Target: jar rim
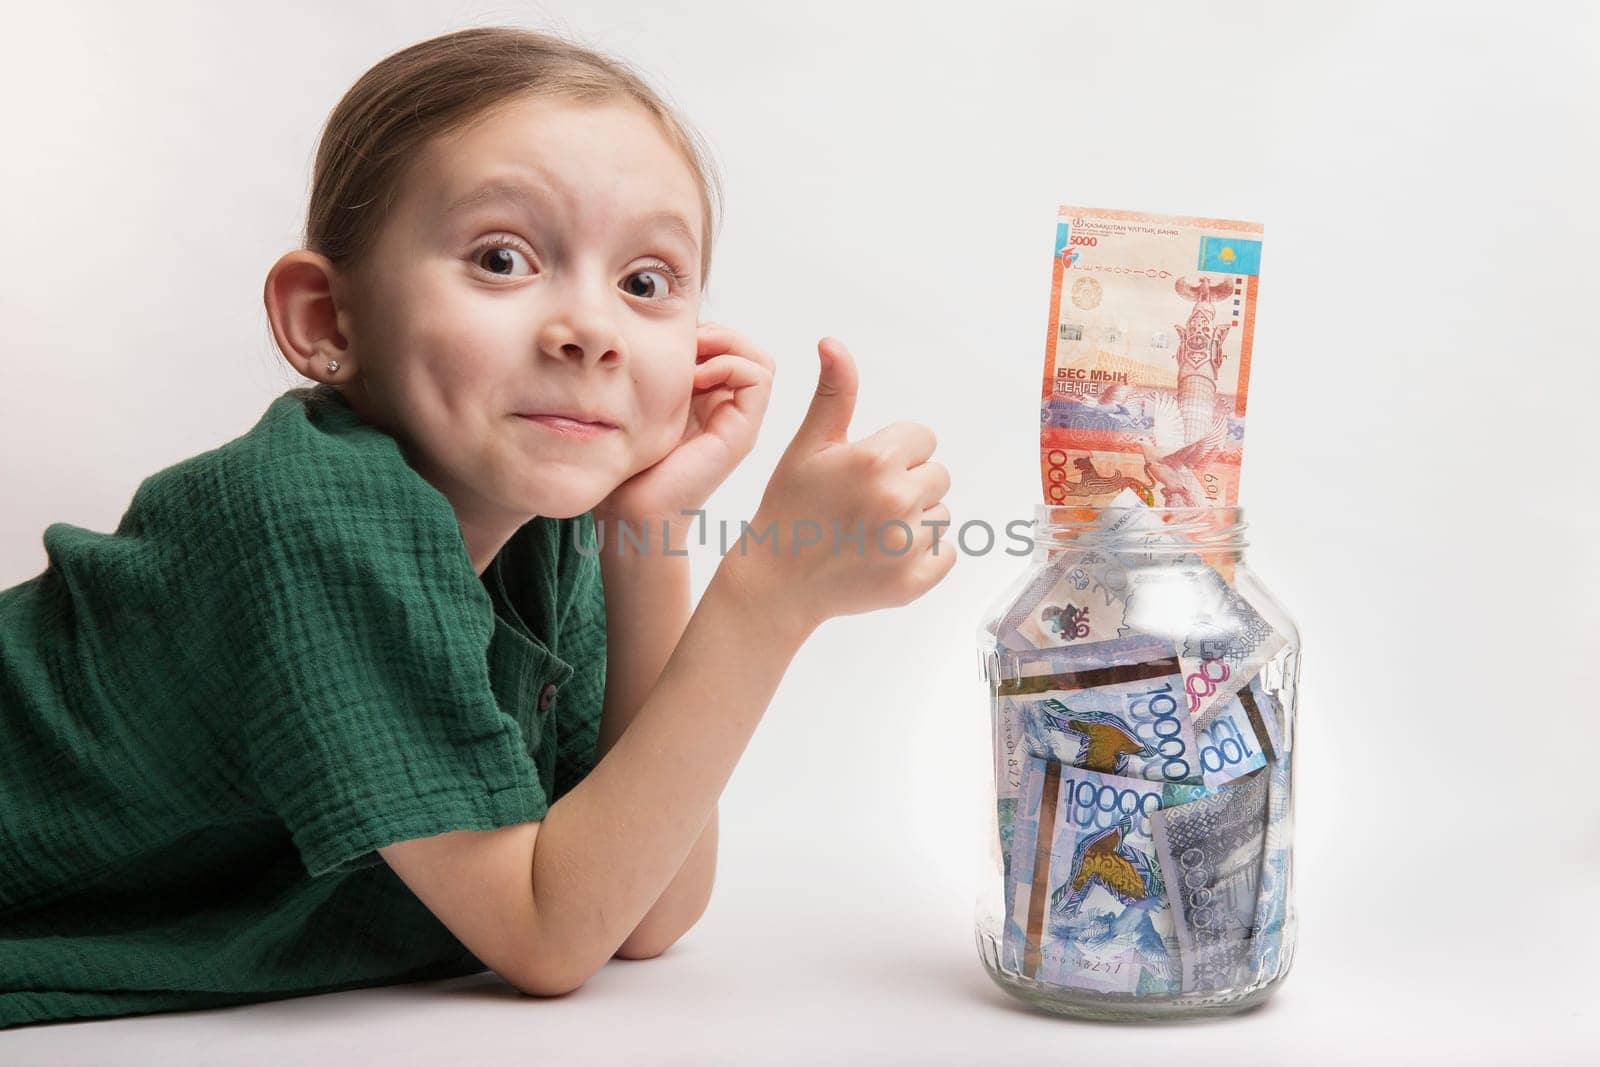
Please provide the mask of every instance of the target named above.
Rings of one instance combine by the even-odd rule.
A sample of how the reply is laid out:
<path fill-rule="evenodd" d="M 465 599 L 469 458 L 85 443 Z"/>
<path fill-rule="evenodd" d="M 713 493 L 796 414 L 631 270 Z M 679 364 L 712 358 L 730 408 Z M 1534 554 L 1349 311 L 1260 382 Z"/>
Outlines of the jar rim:
<path fill-rule="evenodd" d="M 1248 543 L 1242 536 L 1247 525 L 1242 507 L 1151 507 L 1143 505 L 1061 505 L 1035 504 L 1034 535 L 1038 543 L 1056 548 L 1066 545 L 1115 549 L 1136 548 L 1141 551 L 1185 551 L 1198 547 L 1241 553 Z"/>

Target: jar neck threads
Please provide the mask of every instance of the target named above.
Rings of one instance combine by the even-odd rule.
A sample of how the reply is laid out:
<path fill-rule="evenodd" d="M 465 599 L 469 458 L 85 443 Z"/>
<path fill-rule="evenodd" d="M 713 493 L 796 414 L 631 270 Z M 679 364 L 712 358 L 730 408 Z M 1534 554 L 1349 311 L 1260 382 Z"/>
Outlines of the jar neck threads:
<path fill-rule="evenodd" d="M 1037 504 L 1031 533 L 1035 543 L 1034 558 L 1051 558 L 1063 550 L 1079 551 L 1136 552 L 1157 560 L 1200 552 L 1208 559 L 1240 560 L 1248 543 L 1243 535 L 1247 525 L 1242 508 L 1155 508 L 1140 506 L 1072 506 Z"/>

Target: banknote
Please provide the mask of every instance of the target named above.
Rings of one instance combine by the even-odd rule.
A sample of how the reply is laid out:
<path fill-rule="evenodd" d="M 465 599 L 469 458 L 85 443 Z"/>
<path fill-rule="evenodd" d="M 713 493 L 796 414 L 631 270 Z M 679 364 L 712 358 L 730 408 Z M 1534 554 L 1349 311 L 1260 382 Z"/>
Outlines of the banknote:
<path fill-rule="evenodd" d="M 1134 665 L 1175 658 L 1176 652 L 1171 640 L 1137 634 L 1093 646 L 1071 646 L 1020 653 L 996 648 L 987 667 L 991 681 L 991 725 L 994 742 L 997 819 L 1004 863 L 1008 868 L 1014 820 L 1026 750 L 1023 744 L 1023 712 L 1035 679 L 1047 675 L 1060 675 Z"/>
<path fill-rule="evenodd" d="M 1162 781 L 1221 786 L 1273 760 L 1281 711 L 1256 677 L 1201 728 L 1192 726 L 1185 711 L 1169 704 L 1170 675 L 1152 674 L 1150 679 L 1094 688 L 1076 688 L 1096 678 L 1093 670 L 1055 675 L 1026 675 L 1013 681 L 993 703 L 999 717 L 995 730 L 997 823 L 1004 875 L 1008 878 L 1017 805 L 1025 759 L 1038 755 L 1095 771 Z M 1150 655 L 1149 639 L 1140 638 L 1121 643 L 1123 654 Z M 1037 694 L 1020 691 L 1039 685 L 1062 685 Z M 1138 670 L 1149 664 L 1132 664 Z"/>
<path fill-rule="evenodd" d="M 1030 673 L 1000 680 L 993 690 L 998 714 L 995 733 L 997 797 L 1017 797 L 1025 755 L 1053 756 L 1065 763 L 1076 763 L 1078 754 L 1094 762 L 1094 769 L 1114 773 L 1132 757 L 1135 766 L 1152 765 L 1160 779 L 1163 766 L 1173 775 L 1165 780 L 1199 781 L 1194 731 L 1182 696 L 1180 666 L 1173 643 L 1159 638 L 1137 637 L 1105 643 L 1111 657 L 1104 665 L 1074 664 L 1072 656 L 1026 660 L 1020 665 Z M 1084 724 L 1095 737 L 1051 721 L 1057 709 L 1043 701 L 1073 700 L 1086 712 L 1102 712 L 1115 705 L 1127 739 L 1117 742 L 1110 732 L 1119 727 Z M 1113 755 L 1102 755 L 1103 746 L 1120 744 L 1126 751 Z M 1033 673 L 1045 665 L 1054 668 L 1048 673 Z M 1131 663 L 1124 657 L 1141 655 Z"/>
<path fill-rule="evenodd" d="M 1177 649 L 1172 639 L 1156 635 L 1131 633 L 1127 636 L 1089 645 L 1077 644 L 1009 652 L 1008 661 L 1014 665 L 1017 678 L 1068 673 L 1089 669 L 1146 663 L 1177 656 Z"/>
<path fill-rule="evenodd" d="M 1289 922 L 1292 857 L 1288 849 L 1268 849 L 1263 856 L 1256 916 L 1251 935 L 1246 981 L 1253 984 L 1272 980 L 1284 973 L 1292 959 L 1292 942 L 1286 939 L 1285 926 Z"/>
<path fill-rule="evenodd" d="M 1291 907 L 1292 853 L 1292 799 L 1291 792 L 1292 760 L 1285 758 L 1272 765 L 1269 774 L 1268 809 L 1261 877 L 1251 935 L 1251 980 L 1259 982 L 1275 978 L 1286 969 L 1291 961 L 1292 948 L 1285 945 L 1285 927 L 1292 923 Z"/>
<path fill-rule="evenodd" d="M 997 828 L 1002 866 L 1002 885 L 1008 887 L 1012 884 L 1013 875 L 1011 864 L 1014 853 L 1014 844 L 1018 798 L 1014 797 L 1005 798 L 997 798 Z"/>
<path fill-rule="evenodd" d="M 1265 680 L 1267 671 L 1263 669 L 1250 677 L 1249 681 L 1239 689 L 1236 699 L 1267 762 L 1271 762 L 1287 754 L 1287 733 L 1284 721 L 1283 704 L 1278 692 L 1268 687 Z"/>
<path fill-rule="evenodd" d="M 1149 817 L 1154 848 L 1165 883 L 1170 889 L 1182 992 L 1215 991 L 1247 984 L 1252 980 L 1255 923 L 1267 824 L 1270 775 L 1259 770 L 1212 794 L 1174 808 L 1154 810 Z"/>
<path fill-rule="evenodd" d="M 1056 221 L 1048 331 L 1042 383 L 1040 445 L 1042 480 L 1046 503 L 1102 505 L 1126 490 L 1159 507 L 1236 507 L 1264 228 L 1253 222 L 1062 206 Z"/>
<path fill-rule="evenodd" d="M 1276 654 L 1251 676 L 1256 703 L 1262 709 L 1266 724 L 1275 736 L 1273 747 L 1276 752 L 1287 752 L 1293 748 L 1293 719 L 1285 713 L 1285 707 L 1296 707 L 1298 682 L 1302 655 L 1297 630 L 1270 596 L 1252 587 L 1250 604 L 1274 632 L 1284 638 L 1283 655 Z M 1265 714 L 1269 707 L 1274 714 Z"/>
<path fill-rule="evenodd" d="M 1030 756 L 1025 762 L 1023 793 L 1018 800 L 1002 947 L 1002 964 L 1013 972 L 1045 983 L 1108 992 L 1147 994 L 1179 991 L 1182 982 L 1176 928 L 1152 834 L 1153 816 L 1164 806 L 1193 802 L 1218 792 L 1207 787 L 1162 784 L 1065 766 L 1054 760 Z"/>
<path fill-rule="evenodd" d="M 1129 572 L 1110 553 L 1090 549 L 1063 554 L 1049 565 L 1041 568 L 999 621 L 997 638 L 1004 647 L 1020 650 L 1056 648 L 1074 644 L 1093 644 L 1129 636 L 1133 629 L 1123 621 L 1123 606 L 1129 591 Z"/>
<path fill-rule="evenodd" d="M 1090 550 L 1065 553 L 1031 580 L 1000 620 L 996 637 L 999 650 L 1029 653 L 1077 646 L 1091 662 L 1097 648 L 1141 634 L 1171 640 L 1177 649 L 1191 717 L 1202 723 L 1283 647 L 1286 638 L 1221 575 L 1198 560 L 1128 568 L 1112 553 Z"/>
<path fill-rule="evenodd" d="M 1221 785 L 1265 764 L 1264 746 L 1241 700 L 1230 697 L 1202 730 L 1197 730 L 1189 715 L 1176 658 L 1122 668 L 1024 679 L 1022 684 L 1051 685 L 1039 693 L 1006 697 L 1021 721 L 1020 737 L 1027 753 L 1102 773 L 1180 784 Z"/>
<path fill-rule="evenodd" d="M 1249 690 L 1247 686 L 1240 690 L 1240 696 L 1230 697 L 1216 705 L 1203 726 L 1196 723 L 1195 731 L 1201 783 L 1206 785 L 1220 786 L 1267 765 L 1271 757 L 1271 735 L 1266 732 L 1265 723 L 1260 716 L 1250 716 L 1244 698 Z"/>
<path fill-rule="evenodd" d="M 1254 710 L 1256 702 L 1229 698 L 1201 729 L 1192 724 L 1184 698 L 1173 699 L 1172 686 L 1182 681 L 1172 641 L 1147 635 L 1134 635 L 1095 646 L 1077 646 L 997 657 L 991 700 L 997 826 L 1004 864 L 1008 866 L 1024 760 L 1033 754 L 1098 771 L 1189 784 L 1222 785 L 1269 760 L 1274 733 Z M 1277 707 L 1261 695 L 1262 706 Z"/>

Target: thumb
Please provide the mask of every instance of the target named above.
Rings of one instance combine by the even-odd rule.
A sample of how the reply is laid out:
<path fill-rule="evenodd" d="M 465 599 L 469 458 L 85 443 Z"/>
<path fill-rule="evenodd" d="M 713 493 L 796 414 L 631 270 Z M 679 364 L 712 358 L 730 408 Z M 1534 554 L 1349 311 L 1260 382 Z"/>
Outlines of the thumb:
<path fill-rule="evenodd" d="M 844 345 L 835 338 L 826 337 L 817 344 L 821 362 L 815 394 L 800 427 L 795 434 L 795 439 L 816 443 L 840 442 L 845 440 L 856 402 L 858 380 L 854 360 Z"/>

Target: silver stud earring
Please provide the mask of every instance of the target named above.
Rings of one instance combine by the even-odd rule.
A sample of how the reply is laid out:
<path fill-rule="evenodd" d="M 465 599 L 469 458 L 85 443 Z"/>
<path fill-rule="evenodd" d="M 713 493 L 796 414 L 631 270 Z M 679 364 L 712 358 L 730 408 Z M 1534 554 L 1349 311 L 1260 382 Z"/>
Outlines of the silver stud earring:
<path fill-rule="evenodd" d="M 327 370 L 330 374 L 337 373 L 341 364 L 336 360 L 329 360 L 326 365 Z"/>

